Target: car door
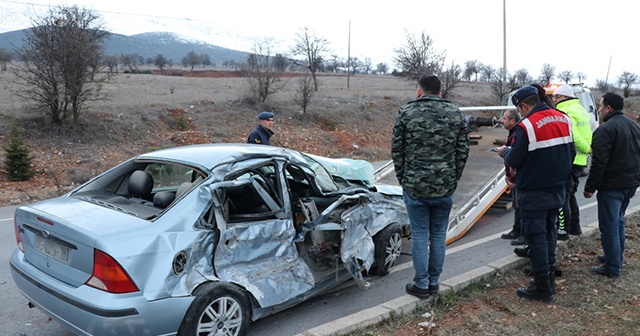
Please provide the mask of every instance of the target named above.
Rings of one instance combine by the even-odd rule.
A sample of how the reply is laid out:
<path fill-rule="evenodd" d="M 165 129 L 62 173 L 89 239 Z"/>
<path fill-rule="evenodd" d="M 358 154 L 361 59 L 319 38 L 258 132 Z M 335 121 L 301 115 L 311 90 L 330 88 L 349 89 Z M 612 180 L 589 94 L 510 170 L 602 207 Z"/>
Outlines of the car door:
<path fill-rule="evenodd" d="M 248 167 L 230 179 L 217 185 L 214 193 L 217 203 L 216 214 L 220 235 L 214 254 L 214 266 L 216 274 L 222 280 L 239 284 L 251 292 L 262 307 L 271 307 L 292 299 L 312 289 L 315 283 L 309 268 L 299 256 L 293 240 L 296 234 L 288 196 L 282 191 L 281 172 L 276 162 L 272 161 L 263 165 Z"/>

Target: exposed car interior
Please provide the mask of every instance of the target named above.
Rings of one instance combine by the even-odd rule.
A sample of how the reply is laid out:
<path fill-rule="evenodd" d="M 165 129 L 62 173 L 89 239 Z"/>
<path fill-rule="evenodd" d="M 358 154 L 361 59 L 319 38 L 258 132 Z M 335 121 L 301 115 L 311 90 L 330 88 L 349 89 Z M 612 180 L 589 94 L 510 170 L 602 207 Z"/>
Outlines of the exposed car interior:
<path fill-rule="evenodd" d="M 173 164 L 150 162 L 126 165 L 108 174 L 100 176 L 75 192 L 72 196 L 87 201 L 133 215 L 141 218 L 152 219 L 156 217 L 194 187 L 205 179 L 203 174 L 189 167 Z"/>

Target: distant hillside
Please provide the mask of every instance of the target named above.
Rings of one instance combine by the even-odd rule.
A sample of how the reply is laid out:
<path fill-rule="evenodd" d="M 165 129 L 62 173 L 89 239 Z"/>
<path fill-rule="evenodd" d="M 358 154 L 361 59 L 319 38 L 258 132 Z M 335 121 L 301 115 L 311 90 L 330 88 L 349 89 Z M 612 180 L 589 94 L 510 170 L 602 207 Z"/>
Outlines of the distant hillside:
<path fill-rule="evenodd" d="M 247 53 L 245 52 L 225 48 L 200 41 L 188 40 L 173 33 L 163 32 L 152 32 L 128 36 L 117 34 L 109 34 L 104 40 L 105 55 L 137 54 L 145 58 L 152 57 L 161 54 L 175 63 L 179 63 L 184 56 L 190 51 L 194 51 L 198 55 L 207 54 L 214 63 L 233 60 L 240 62 L 246 61 Z M 0 47 L 11 53 L 15 53 L 16 48 L 21 48 L 28 29 L 13 31 L 0 34 Z"/>

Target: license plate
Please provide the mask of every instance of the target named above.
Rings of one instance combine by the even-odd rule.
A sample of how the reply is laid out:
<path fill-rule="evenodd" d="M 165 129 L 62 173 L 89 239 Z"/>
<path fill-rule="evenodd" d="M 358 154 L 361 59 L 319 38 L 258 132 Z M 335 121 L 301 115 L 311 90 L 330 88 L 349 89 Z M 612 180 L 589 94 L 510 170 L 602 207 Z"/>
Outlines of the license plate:
<path fill-rule="evenodd" d="M 40 236 L 36 236 L 35 243 L 35 248 L 42 253 L 57 260 L 61 261 L 66 263 L 68 260 L 69 248 L 58 243 L 45 238 Z"/>

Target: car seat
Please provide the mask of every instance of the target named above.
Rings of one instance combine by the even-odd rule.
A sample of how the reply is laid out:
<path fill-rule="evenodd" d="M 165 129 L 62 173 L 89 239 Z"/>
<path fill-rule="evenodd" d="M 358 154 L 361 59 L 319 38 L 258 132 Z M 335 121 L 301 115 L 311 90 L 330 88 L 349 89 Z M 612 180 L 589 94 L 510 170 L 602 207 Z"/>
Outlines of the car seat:
<path fill-rule="evenodd" d="M 152 205 L 151 201 L 150 203 L 152 189 L 154 184 L 153 177 L 147 172 L 143 170 L 136 170 L 130 175 L 128 183 L 128 189 L 130 196 L 130 201 L 139 203 Z"/>

